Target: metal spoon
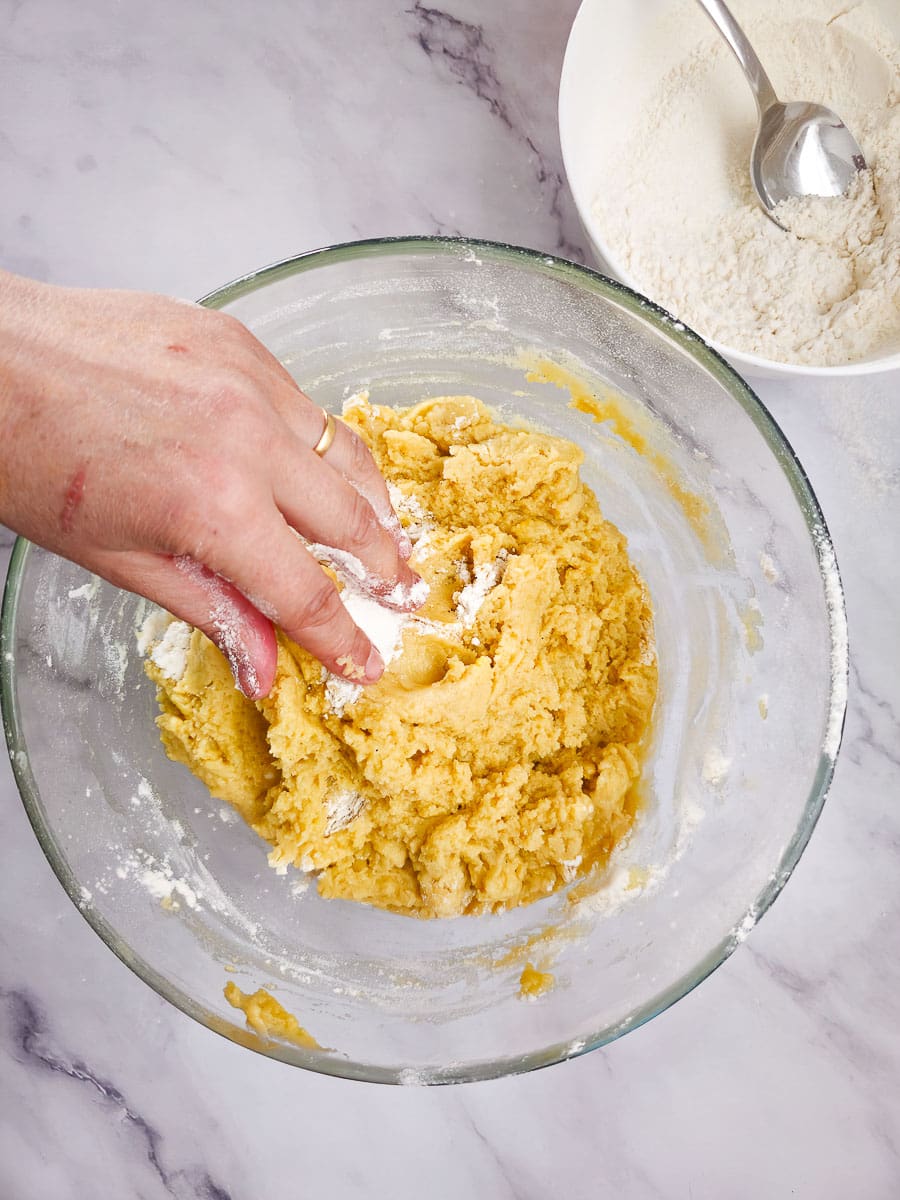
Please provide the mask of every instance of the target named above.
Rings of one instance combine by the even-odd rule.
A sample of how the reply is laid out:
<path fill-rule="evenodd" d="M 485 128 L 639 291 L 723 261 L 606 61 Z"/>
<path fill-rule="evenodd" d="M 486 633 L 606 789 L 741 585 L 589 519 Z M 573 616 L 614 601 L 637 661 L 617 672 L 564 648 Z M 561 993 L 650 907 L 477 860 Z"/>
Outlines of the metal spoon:
<path fill-rule="evenodd" d="M 838 116 L 825 106 L 807 102 L 781 103 L 750 43 L 723 0 L 697 0 L 727 42 L 742 68 L 756 100 L 759 122 L 751 154 L 750 171 L 753 186 L 764 211 L 779 225 L 772 211 L 779 202 L 792 197 L 844 195 L 858 172 L 867 168 L 860 146 Z"/>

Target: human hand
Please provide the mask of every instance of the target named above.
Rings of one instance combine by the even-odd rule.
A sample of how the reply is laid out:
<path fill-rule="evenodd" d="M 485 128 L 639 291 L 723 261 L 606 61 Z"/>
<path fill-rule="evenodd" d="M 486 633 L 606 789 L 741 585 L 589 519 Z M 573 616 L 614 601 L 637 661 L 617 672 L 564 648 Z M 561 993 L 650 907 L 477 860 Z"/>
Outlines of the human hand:
<path fill-rule="evenodd" d="M 18 533 L 127 589 L 144 595 L 206 633 L 227 656 L 240 688 L 253 699 L 267 694 L 273 681 L 277 652 L 273 622 L 338 675 L 373 683 L 384 670 L 378 652 L 349 616 L 333 583 L 298 537 L 350 552 L 362 563 L 373 592 L 389 605 L 412 610 L 411 590 L 418 578 L 405 563 L 412 549 L 390 505 L 385 483 L 362 440 L 339 421 L 333 444 L 321 458 L 312 450 L 323 431 L 324 417 L 272 355 L 235 318 L 188 303 L 149 294 L 50 287 L 0 272 L 0 520 Z"/>

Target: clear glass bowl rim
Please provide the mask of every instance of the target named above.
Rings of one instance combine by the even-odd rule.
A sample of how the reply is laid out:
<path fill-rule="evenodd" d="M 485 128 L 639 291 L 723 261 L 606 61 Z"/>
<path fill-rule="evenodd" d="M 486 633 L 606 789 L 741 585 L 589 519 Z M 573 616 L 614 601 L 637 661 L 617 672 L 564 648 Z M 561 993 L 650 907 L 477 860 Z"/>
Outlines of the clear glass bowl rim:
<path fill-rule="evenodd" d="M 833 545 L 818 500 L 791 445 L 761 400 L 721 355 L 699 335 L 654 302 L 594 269 L 538 251 L 493 241 L 470 238 L 411 236 L 370 239 L 341 243 L 301 253 L 242 276 L 204 296 L 198 303 L 214 310 L 276 281 L 323 266 L 365 258 L 441 254 L 454 255 L 470 250 L 521 267 L 557 275 L 592 295 L 602 296 L 634 314 L 674 341 L 715 377 L 752 420 L 773 453 L 796 498 L 821 564 L 823 551 L 834 564 Z M 13 772 L 27 815 L 48 862 L 78 911 L 117 957 L 160 996 L 210 1030 L 266 1056 L 319 1073 L 361 1081 L 395 1084 L 409 1083 L 409 1071 L 340 1059 L 278 1042 L 248 1041 L 246 1032 L 237 1024 L 231 1027 L 161 975 L 126 944 L 98 911 L 82 897 L 81 885 L 59 852 L 44 816 L 20 720 L 16 688 L 14 645 L 17 610 L 23 573 L 33 543 L 18 537 L 11 555 L 0 615 L 0 696 L 5 736 Z M 594 1051 L 649 1021 L 693 990 L 729 957 L 780 894 L 808 843 L 831 786 L 837 750 L 833 755 L 821 750 L 817 770 L 798 825 L 765 887 L 748 908 L 746 918 L 676 981 L 660 991 L 625 1020 L 572 1041 L 553 1044 L 522 1056 L 484 1060 L 417 1074 L 416 1083 L 461 1083 L 525 1073 Z M 832 652 L 848 641 L 844 592 L 838 573 L 836 595 L 823 586 L 827 600 Z M 847 701 L 848 671 L 831 679 L 831 713 L 838 712 L 842 733 Z"/>

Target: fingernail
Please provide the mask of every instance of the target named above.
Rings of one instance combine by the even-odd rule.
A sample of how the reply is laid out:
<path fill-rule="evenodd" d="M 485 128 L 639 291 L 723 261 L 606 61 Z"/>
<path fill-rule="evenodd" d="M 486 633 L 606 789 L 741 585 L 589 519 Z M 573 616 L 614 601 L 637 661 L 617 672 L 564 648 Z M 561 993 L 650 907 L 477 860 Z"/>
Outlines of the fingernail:
<path fill-rule="evenodd" d="M 253 701 L 263 698 L 264 693 L 254 672 L 251 677 L 245 677 L 241 671 L 236 677 L 236 682 L 239 689 L 245 697 Z"/>
<path fill-rule="evenodd" d="M 419 574 L 414 571 L 410 570 L 410 575 L 411 579 L 408 589 L 408 602 L 411 607 L 415 609 L 419 608 L 424 604 L 428 597 L 430 589 L 428 584 Z"/>
<path fill-rule="evenodd" d="M 237 686 L 243 695 L 252 700 L 260 699 L 263 694 L 257 671 L 253 663 L 243 654 L 239 655 L 229 652 L 231 648 L 226 648 L 226 656 Z"/>
<path fill-rule="evenodd" d="M 382 527 L 386 530 L 395 542 L 400 555 L 405 561 L 411 557 L 413 550 L 412 542 L 405 531 L 395 510 L 390 505 L 383 513 L 377 503 L 372 503 L 377 518 Z M 351 486 L 358 487 L 352 479 L 347 479 Z"/>
<path fill-rule="evenodd" d="M 226 658 L 238 689 L 250 700 L 258 700 L 267 695 L 272 685 L 277 651 L 271 624 L 265 620 L 264 627 L 269 633 L 268 645 L 260 644 L 259 631 L 245 625 L 239 630 L 223 621 L 218 623 L 214 640 Z"/>
<path fill-rule="evenodd" d="M 410 568 L 405 568 L 401 575 L 401 582 L 395 585 L 386 598 L 388 604 L 402 611 L 413 611 L 421 607 L 425 602 L 429 593 L 429 586 L 421 576 Z"/>
<path fill-rule="evenodd" d="M 365 682 L 372 683 L 376 681 L 383 675 L 385 669 L 385 665 L 381 656 L 373 644 L 371 648 L 365 667 Z"/>
<path fill-rule="evenodd" d="M 381 581 L 371 589 L 373 595 L 384 605 L 398 611 L 408 611 L 418 609 L 425 601 L 429 593 L 429 586 L 420 575 L 404 564 L 399 572 L 399 580 L 392 585 Z"/>

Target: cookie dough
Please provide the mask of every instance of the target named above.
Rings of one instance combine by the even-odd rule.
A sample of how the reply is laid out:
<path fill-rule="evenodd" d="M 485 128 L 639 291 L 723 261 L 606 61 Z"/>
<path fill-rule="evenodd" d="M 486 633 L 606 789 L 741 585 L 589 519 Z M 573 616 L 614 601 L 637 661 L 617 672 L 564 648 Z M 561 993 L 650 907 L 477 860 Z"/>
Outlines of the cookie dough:
<path fill-rule="evenodd" d="M 224 658 L 200 632 L 192 632 L 183 671 L 174 679 L 151 657 L 145 666 L 159 688 L 161 738 L 170 757 L 184 763 L 272 845 L 271 864 L 314 873 L 322 896 L 359 901 L 422 918 L 494 912 L 535 901 L 603 863 L 633 823 L 641 756 L 656 695 L 657 675 L 649 598 L 618 529 L 603 519 L 596 498 L 578 475 L 583 452 L 567 440 L 500 422 L 474 397 L 439 397 L 404 410 L 370 404 L 363 395 L 346 407 L 344 419 L 364 437 L 391 486 L 395 505 L 415 547 L 412 564 L 430 585 L 429 599 L 403 633 L 402 650 L 377 684 L 343 696 L 311 656 L 279 634 L 277 675 L 269 697 L 254 703 L 237 691 Z"/>
<path fill-rule="evenodd" d="M 555 984 L 555 976 L 551 973 L 538 970 L 532 963 L 528 962 L 522 972 L 520 978 L 520 994 L 523 998 L 532 999 L 539 997 L 553 988 Z"/>
<path fill-rule="evenodd" d="M 244 1012 L 247 1026 L 265 1040 L 279 1039 L 292 1042 L 306 1049 L 323 1049 L 313 1036 L 300 1025 L 295 1016 L 288 1012 L 266 989 L 259 989 L 252 994 L 244 993 L 233 981 L 229 981 L 224 988 L 224 995 L 229 1004 Z"/>

